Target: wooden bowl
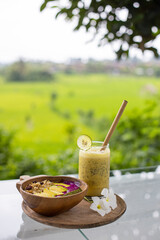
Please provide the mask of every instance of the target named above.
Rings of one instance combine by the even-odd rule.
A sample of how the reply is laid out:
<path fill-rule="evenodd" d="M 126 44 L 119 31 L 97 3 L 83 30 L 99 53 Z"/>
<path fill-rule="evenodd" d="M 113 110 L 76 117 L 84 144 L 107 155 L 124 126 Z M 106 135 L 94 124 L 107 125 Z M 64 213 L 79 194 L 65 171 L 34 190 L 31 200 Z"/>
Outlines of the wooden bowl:
<path fill-rule="evenodd" d="M 17 182 L 16 186 L 18 190 L 22 196 L 23 199 L 26 204 L 37 213 L 38 213 L 45 216 L 51 216 L 59 214 L 68 210 L 72 208 L 76 205 L 83 199 L 87 192 L 88 186 L 86 183 L 79 179 L 71 177 L 63 176 L 55 176 L 39 175 L 41 176 L 36 176 L 32 177 L 28 176 L 21 176 L 19 182 Z M 69 181 L 79 182 L 80 186 L 80 187 L 82 191 L 72 195 L 56 197 L 47 197 L 37 196 L 27 192 L 24 190 L 27 185 L 34 181 L 36 181 L 40 182 L 46 179 L 49 180 L 56 182 Z"/>

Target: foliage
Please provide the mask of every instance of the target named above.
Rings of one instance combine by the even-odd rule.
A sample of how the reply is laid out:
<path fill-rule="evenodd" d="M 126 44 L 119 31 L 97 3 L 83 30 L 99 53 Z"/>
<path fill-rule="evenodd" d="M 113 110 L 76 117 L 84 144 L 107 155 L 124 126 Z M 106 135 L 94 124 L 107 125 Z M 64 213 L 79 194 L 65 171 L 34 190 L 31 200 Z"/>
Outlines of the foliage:
<path fill-rule="evenodd" d="M 77 152 L 73 151 L 74 150 L 69 149 L 56 155 L 49 156 L 45 159 L 43 159 L 36 157 L 28 151 L 25 151 L 16 147 L 17 148 L 13 148 L 12 145 L 14 141 L 14 137 L 15 133 L 7 131 L 0 127 L 0 180 L 18 178 L 22 175 L 29 175 L 50 174 L 48 175 L 66 174 L 77 173 L 78 164 L 77 159 L 78 159 Z"/>
<path fill-rule="evenodd" d="M 0 165 L 4 165 L 7 164 L 8 160 L 11 156 L 11 144 L 13 136 L 14 133 L 12 132 L 13 133 L 8 132 L 5 130 L 1 128 L 0 129 Z"/>
<path fill-rule="evenodd" d="M 0 128 L 0 179 L 6 179 L 19 178 L 20 175 L 28 174 L 29 175 L 35 175 L 39 173 L 39 169 L 41 165 L 41 161 L 40 159 L 37 161 L 38 160 L 29 153 L 30 152 L 23 151 L 19 149 L 14 149 L 12 145 L 15 133 L 7 131 L 2 128 Z"/>
<path fill-rule="evenodd" d="M 78 171 L 78 151 L 76 151 L 73 149 L 69 148 L 69 149 L 62 151 L 55 155 L 48 156 L 47 160 L 46 158 L 44 169 L 47 174 L 51 175 L 55 175 L 76 174 Z"/>
<path fill-rule="evenodd" d="M 20 175 L 27 174 L 31 175 L 40 174 L 64 174 L 77 173 L 78 169 L 78 151 L 76 150 L 76 140 L 80 134 L 84 133 L 90 136 L 94 140 L 98 140 L 103 141 L 106 133 L 112 122 L 124 96 L 129 102 L 125 111 L 110 141 L 111 155 L 111 169 L 119 169 L 131 167 L 155 165 L 160 163 L 159 148 L 158 144 L 159 140 L 159 105 L 158 93 L 160 88 L 160 83 L 157 79 L 147 78 L 130 78 L 122 76 L 118 77 L 116 76 L 95 74 L 93 75 L 70 75 L 72 76 L 60 75 L 57 76 L 58 81 L 49 83 L 8 83 L 2 82 L 0 89 L 0 101 L 1 123 L 8 129 L 17 129 L 16 133 L 4 130 L 0 127 L 0 179 L 19 178 Z M 155 99 L 155 103 L 150 103 L 146 107 L 145 99 Z M 56 107 L 57 111 L 51 109 L 51 104 Z M 33 154 L 26 149 L 32 149 Z M 154 87 L 157 93 L 153 94 Z"/>
<path fill-rule="evenodd" d="M 120 169 L 136 168 L 141 167 L 154 166 L 160 164 L 160 148 L 159 144 L 160 140 L 160 114 L 156 115 L 154 113 L 160 100 L 156 101 L 149 101 L 144 109 L 142 110 L 135 109 L 127 115 L 123 116 L 117 127 L 117 128 L 110 141 L 111 155 L 111 170 Z M 15 132 L 9 132 L 1 128 L 0 131 L 0 179 L 6 179 L 19 178 L 19 176 L 24 174 L 31 175 L 44 174 L 53 175 L 74 174 L 78 172 L 78 150 L 71 148 L 60 152 L 54 155 L 49 155 L 44 159 L 33 156 L 30 152 L 19 149 L 12 146 L 14 139 Z M 106 131 L 106 126 L 101 123 L 105 120 L 93 118 L 97 125 L 92 125 L 89 127 L 93 127 L 97 126 L 98 131 L 103 131 L 103 136 Z M 86 115 L 86 120 L 88 120 L 88 114 L 84 115 L 83 112 L 83 119 Z"/>
<path fill-rule="evenodd" d="M 93 110 L 83 111 L 85 110 L 78 110 L 79 120 L 88 127 L 89 127 L 95 130 L 98 134 L 99 139 L 102 139 L 104 137 L 103 134 L 106 130 L 106 126 L 108 125 L 108 127 L 111 123 L 110 119 L 106 117 L 101 117 L 99 118 L 95 117 L 95 114 Z"/>
<path fill-rule="evenodd" d="M 158 105 L 159 105 L 159 98 L 153 100 L 148 100 L 145 106 L 142 110 L 135 108 L 130 112 L 126 115 L 124 114 L 119 123 L 110 141 L 111 155 L 111 170 L 119 169 L 138 168 L 142 168 L 151 166 L 155 166 L 160 164 L 160 148 L 159 144 L 160 140 L 160 113 L 156 111 Z M 94 114 L 92 114 L 92 118 L 90 119 L 90 111 L 86 112 L 80 111 L 79 113 L 84 123 L 89 127 L 93 128 L 98 131 L 99 139 L 104 139 L 106 132 L 106 125 L 111 126 L 112 121 L 108 119 L 102 118 L 98 119 L 94 117 Z M 154 114 L 156 112 L 159 114 Z"/>
<path fill-rule="evenodd" d="M 137 108 L 133 109 L 126 117 L 124 116 L 120 122 L 111 141 L 111 148 L 112 154 L 111 167 L 112 169 L 131 168 L 154 166 L 160 164 L 160 144 L 159 146 L 160 138 L 160 113 L 155 115 L 155 110 L 159 104 L 159 100 L 154 101 L 148 101 L 145 108 L 141 111 Z"/>
<path fill-rule="evenodd" d="M 74 20 L 78 23 L 73 30 L 78 30 L 83 27 L 87 32 L 90 31 L 94 31 L 94 35 L 98 35 L 101 36 L 100 41 L 100 45 L 108 43 L 108 42 L 119 43 L 119 48 L 116 52 L 118 59 L 124 56 L 128 57 L 130 49 L 133 47 L 140 49 L 143 53 L 146 49 L 152 51 L 157 58 L 158 56 L 158 52 L 156 48 L 152 46 L 152 41 L 156 39 L 160 34 L 160 20 L 159 16 L 160 8 L 160 4 L 159 0 L 142 0 L 144 1 L 136 0 L 133 1 L 129 0 L 121 1 L 117 0 L 111 1 L 106 1 L 92 0 L 88 1 L 78 0 L 70 0 L 66 1 L 66 5 L 60 0 L 45 0 L 41 6 L 40 10 L 43 11 L 46 7 L 49 2 L 52 7 L 57 9 L 56 19 L 60 15 L 64 15 L 67 20 Z"/>
<path fill-rule="evenodd" d="M 16 140 L 16 145 L 24 149 L 32 149 L 36 155 L 44 157 L 49 154 L 53 154 L 58 153 L 61 149 L 71 148 L 76 141 L 77 136 L 84 133 L 91 136 L 92 139 L 103 140 L 104 134 L 110 126 L 109 119 L 116 114 L 119 106 L 123 100 L 123 97 L 127 99 L 129 103 L 127 107 L 126 112 L 135 107 L 144 108 L 146 99 L 151 98 L 158 94 L 160 87 L 160 82 L 155 78 L 131 77 L 107 75 L 103 74 L 85 75 L 76 75 L 71 76 L 65 75 L 56 75 L 57 81 L 49 83 L 39 82 L 32 84 L 31 82 L 23 83 L 0 83 L 0 115 L 1 113 L 0 123 L 8 129 L 17 129 Z M 58 94 L 54 100 L 51 96 L 54 93 Z M 73 141 L 68 139 L 75 137 Z"/>
<path fill-rule="evenodd" d="M 33 63 L 32 65 L 28 64 L 22 60 L 20 60 L 12 64 L 8 67 L 6 67 L 6 72 L 7 80 L 12 82 L 25 82 L 30 81 L 34 82 L 41 81 L 50 81 L 54 79 L 53 73 L 51 72 L 49 68 L 44 65 L 44 63 L 41 67 L 41 64 L 36 66 Z"/>

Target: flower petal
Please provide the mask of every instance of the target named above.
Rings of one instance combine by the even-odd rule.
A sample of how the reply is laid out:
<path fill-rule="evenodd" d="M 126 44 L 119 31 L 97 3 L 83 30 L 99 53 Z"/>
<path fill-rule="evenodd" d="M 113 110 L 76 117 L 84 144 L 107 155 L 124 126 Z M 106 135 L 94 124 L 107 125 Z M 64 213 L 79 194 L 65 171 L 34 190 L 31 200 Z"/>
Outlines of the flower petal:
<path fill-rule="evenodd" d="M 106 188 L 104 188 L 101 193 L 101 195 L 105 196 L 106 198 L 108 195 L 108 189 Z"/>
<path fill-rule="evenodd" d="M 95 210 L 93 211 L 97 211 L 97 207 L 93 202 L 90 207 L 90 209 Z"/>
<path fill-rule="evenodd" d="M 117 207 L 117 202 L 115 201 L 113 201 L 110 203 L 110 207 L 111 206 L 113 210 Z"/>
<path fill-rule="evenodd" d="M 105 214 L 105 211 L 101 209 L 96 211 L 102 216 L 106 215 Z"/>
<path fill-rule="evenodd" d="M 109 194 L 114 195 L 114 192 L 112 188 L 109 189 Z"/>
<path fill-rule="evenodd" d="M 109 206 L 105 211 L 106 215 L 107 214 L 111 212 L 111 208 Z"/>
<path fill-rule="evenodd" d="M 96 205 L 93 203 L 92 203 L 90 207 L 90 209 L 91 209 L 97 212 L 102 216 L 106 215 L 105 214 L 105 211 L 102 209 L 98 209 Z"/>
<path fill-rule="evenodd" d="M 98 197 L 92 197 L 92 199 L 94 203 L 94 204 L 98 205 L 100 201 L 100 198 Z"/>
<path fill-rule="evenodd" d="M 105 197 L 104 199 L 103 197 L 101 205 L 103 207 L 101 208 L 105 210 L 108 209 L 109 205 L 110 207 L 108 200 L 107 202 Z"/>

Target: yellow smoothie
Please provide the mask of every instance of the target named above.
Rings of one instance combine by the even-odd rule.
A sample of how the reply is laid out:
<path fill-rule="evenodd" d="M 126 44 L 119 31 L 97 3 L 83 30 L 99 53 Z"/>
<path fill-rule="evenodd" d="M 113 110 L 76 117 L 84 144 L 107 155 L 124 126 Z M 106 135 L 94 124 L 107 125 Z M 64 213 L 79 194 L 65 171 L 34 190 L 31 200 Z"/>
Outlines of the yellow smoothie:
<path fill-rule="evenodd" d="M 87 196 L 100 196 L 103 188 L 109 188 L 110 165 L 110 150 L 108 146 L 102 151 L 100 151 L 101 147 L 102 146 L 97 147 L 95 146 L 86 151 L 84 150 L 80 150 L 79 153 L 79 178 L 88 184 L 88 189 Z"/>

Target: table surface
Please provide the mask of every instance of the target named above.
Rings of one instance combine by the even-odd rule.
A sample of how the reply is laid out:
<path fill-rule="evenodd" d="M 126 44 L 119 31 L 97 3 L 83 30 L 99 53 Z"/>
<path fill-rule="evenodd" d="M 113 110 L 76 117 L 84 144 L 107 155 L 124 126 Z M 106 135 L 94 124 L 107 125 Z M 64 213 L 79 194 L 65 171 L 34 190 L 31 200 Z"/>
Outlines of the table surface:
<path fill-rule="evenodd" d="M 143 172 L 139 174 L 127 174 L 122 176 L 118 170 L 115 176 L 110 178 L 110 187 L 113 188 L 114 192 L 123 198 L 127 205 L 127 209 L 124 215 L 122 216 L 116 221 L 110 224 L 104 226 L 88 229 L 65 229 L 48 226 L 37 222 L 29 218 L 21 209 L 22 198 L 16 188 L 16 182 L 19 180 L 14 180 L 0 181 L 0 239 L 3 240 L 30 239 L 41 240 L 43 239 L 48 240 L 52 239 L 59 240 L 67 239 L 80 240 L 86 239 L 93 240 L 130 240 L 134 239 L 143 240 L 156 240 L 160 239 L 160 167 L 158 167 L 156 171 L 147 173 Z"/>

